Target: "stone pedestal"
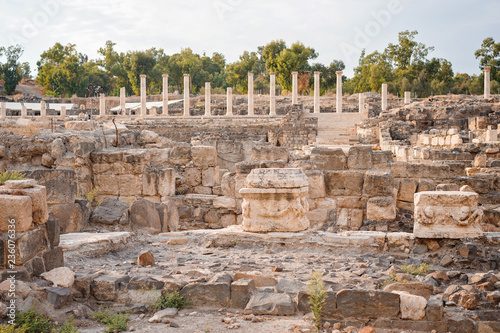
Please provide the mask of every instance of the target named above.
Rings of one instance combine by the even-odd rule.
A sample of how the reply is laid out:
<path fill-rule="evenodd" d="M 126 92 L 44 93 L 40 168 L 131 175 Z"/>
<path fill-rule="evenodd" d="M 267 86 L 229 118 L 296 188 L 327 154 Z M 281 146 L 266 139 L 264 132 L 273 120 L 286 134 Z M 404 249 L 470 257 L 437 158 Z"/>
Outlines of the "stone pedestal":
<path fill-rule="evenodd" d="M 487 131 L 486 129 L 485 141 L 488 142 L 497 142 L 498 140 L 498 130 L 494 129 L 488 129 Z"/>
<path fill-rule="evenodd" d="M 239 192 L 244 199 L 242 206 L 243 221 L 242 226 L 245 231 L 256 232 L 295 232 L 305 230 L 309 228 L 309 221 L 306 216 L 309 209 L 306 197 L 308 190 L 308 179 L 301 169 L 295 168 L 272 168 L 268 169 L 253 169 L 247 177 L 245 185 Z"/>
<path fill-rule="evenodd" d="M 27 109 L 25 105 L 23 104 L 21 107 L 21 118 L 27 118 Z"/>
<path fill-rule="evenodd" d="M 126 111 L 126 89 L 127 88 L 124 87 L 120 88 L 120 109 L 123 115 L 125 115 Z"/>
<path fill-rule="evenodd" d="M 342 76 L 343 72 L 341 71 L 336 71 L 336 85 L 337 83 L 336 92 L 336 112 L 338 113 L 342 113 Z"/>
<path fill-rule="evenodd" d="M 100 94 L 99 115 L 102 116 L 100 117 L 105 116 L 105 94 L 103 93 Z"/>
<path fill-rule="evenodd" d="M 164 74 L 162 75 L 163 81 L 162 101 L 163 102 L 162 109 L 162 115 L 167 116 L 168 116 L 168 78 L 169 78 L 168 74 Z"/>
<path fill-rule="evenodd" d="M 292 103 L 293 105 L 298 104 L 298 72 L 292 72 Z"/>
<path fill-rule="evenodd" d="M 314 113 L 320 113 L 320 72 L 314 72 Z"/>
<path fill-rule="evenodd" d="M 61 106 L 60 113 L 60 117 L 62 118 L 66 118 L 67 114 L 66 113 L 66 108 L 65 106 Z"/>
<path fill-rule="evenodd" d="M 358 107 L 359 109 L 359 113 L 363 113 L 364 111 L 365 98 L 364 93 L 359 93 L 359 103 Z"/>
<path fill-rule="evenodd" d="M 482 237 L 482 231 L 480 224 L 483 217 L 483 213 L 482 209 L 478 208 L 478 194 L 473 192 L 455 191 L 426 191 L 419 192 L 414 195 L 415 210 L 414 235 L 419 238 L 453 238 L 453 239 Z"/>
<path fill-rule="evenodd" d="M 410 104 L 411 102 L 411 92 L 407 91 L 405 91 L 404 94 L 404 104 Z"/>
<path fill-rule="evenodd" d="M 6 117 L 6 103 L 4 102 L 0 102 L 0 120 L 4 120 Z"/>
<path fill-rule="evenodd" d="M 231 116 L 233 115 L 232 106 L 232 89 L 233 88 L 229 87 L 227 89 L 227 110 L 226 114 L 227 116 Z"/>
<path fill-rule="evenodd" d="M 47 115 L 46 110 L 46 103 L 45 101 L 41 101 L 40 115 L 42 120 L 46 118 Z"/>
<path fill-rule="evenodd" d="M 144 75 L 140 75 L 140 91 L 141 111 L 141 116 L 144 117 L 145 117 L 147 112 L 146 101 L 147 96 L 146 93 L 146 75 L 142 74 Z"/>
<path fill-rule="evenodd" d="M 489 99 L 490 97 L 490 75 L 491 67 L 489 66 L 485 66 L 484 69 L 484 97 L 485 99 Z"/>
<path fill-rule="evenodd" d="M 275 74 L 276 73 L 272 72 L 270 74 L 270 111 L 269 115 L 272 116 L 276 116 L 276 99 L 275 95 L 276 93 Z"/>
<path fill-rule="evenodd" d="M 254 77 L 253 73 L 248 73 L 248 115 L 254 115 L 254 101 L 253 97 L 254 91 Z"/>
<path fill-rule="evenodd" d="M 205 85 L 205 116 L 209 117 L 211 114 L 211 87 L 210 82 L 206 82 Z"/>
<path fill-rule="evenodd" d="M 381 110 L 384 111 L 387 109 L 387 85 L 388 84 L 384 83 L 382 85 L 382 97 L 381 106 Z"/>
<path fill-rule="evenodd" d="M 182 114 L 186 117 L 189 117 L 190 115 L 190 109 L 189 111 L 190 105 L 189 94 L 190 82 L 190 78 L 189 74 L 184 74 L 184 114 Z"/>

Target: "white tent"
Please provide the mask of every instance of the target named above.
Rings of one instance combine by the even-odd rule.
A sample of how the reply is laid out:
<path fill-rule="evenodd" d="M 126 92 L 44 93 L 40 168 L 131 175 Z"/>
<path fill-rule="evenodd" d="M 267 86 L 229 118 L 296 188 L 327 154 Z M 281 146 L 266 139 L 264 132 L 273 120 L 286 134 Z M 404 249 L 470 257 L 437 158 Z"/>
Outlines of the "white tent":
<path fill-rule="evenodd" d="M 136 110 L 141 108 L 141 103 L 126 103 L 124 108 L 131 110 Z M 163 106 L 163 102 L 159 101 L 161 102 L 147 102 L 146 104 L 146 108 L 149 109 L 155 107 L 159 108 Z M 168 101 L 168 105 L 176 103 L 183 101 L 183 99 L 179 99 L 181 100 L 174 100 Z M 119 111 L 121 110 L 121 106 L 117 106 L 115 107 L 110 109 L 110 111 Z"/>
<path fill-rule="evenodd" d="M 27 110 L 40 111 L 41 111 L 41 103 L 24 103 L 10 102 L 6 102 L 6 109 L 13 110 L 21 110 L 22 105 L 24 105 L 25 106 Z M 62 106 L 65 106 L 67 110 L 69 110 L 75 108 L 76 106 L 75 104 L 61 103 L 47 103 L 46 105 L 46 109 L 52 109 L 58 111 L 60 111 Z"/>

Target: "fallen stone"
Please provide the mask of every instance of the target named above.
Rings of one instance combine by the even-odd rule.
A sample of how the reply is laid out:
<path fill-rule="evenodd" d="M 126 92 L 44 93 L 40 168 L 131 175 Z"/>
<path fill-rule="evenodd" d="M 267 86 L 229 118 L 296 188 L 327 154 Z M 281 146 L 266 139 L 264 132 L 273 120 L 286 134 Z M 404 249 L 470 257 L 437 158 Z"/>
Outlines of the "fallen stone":
<path fill-rule="evenodd" d="M 24 282 L 22 281 L 16 280 L 15 283 L 15 296 L 20 298 L 23 299 L 27 298 L 30 293 L 32 290 L 30 286 Z M 10 292 L 10 285 L 10 280 L 7 280 L 0 283 L 0 298 L 5 300 L 9 299 L 8 295 Z"/>
<path fill-rule="evenodd" d="M 71 302 L 71 289 L 69 288 L 53 287 L 46 287 L 45 290 L 47 294 L 47 298 L 49 302 L 53 305 L 55 309 L 59 309 L 65 305 Z"/>
<path fill-rule="evenodd" d="M 231 305 L 233 308 L 244 309 L 248 303 L 249 299 L 256 289 L 254 281 L 251 279 L 240 279 L 231 283 Z"/>
<path fill-rule="evenodd" d="M 275 278 L 269 275 L 262 274 L 259 272 L 236 272 L 234 276 L 234 280 L 236 281 L 240 279 L 252 279 L 254 282 L 256 287 L 271 287 L 275 286 L 278 282 Z"/>
<path fill-rule="evenodd" d="M 400 298 L 398 294 L 383 291 L 363 290 L 342 290 L 337 293 L 337 307 L 338 311 L 342 316 L 347 317 L 376 318 L 382 317 L 387 318 L 398 318 L 400 310 Z"/>
<path fill-rule="evenodd" d="M 291 298 L 288 294 L 279 294 L 273 293 L 262 292 L 252 295 L 244 311 L 245 314 L 266 315 L 294 315 L 294 303 Z"/>
<path fill-rule="evenodd" d="M 131 224 L 134 229 L 138 229 L 145 230 L 152 233 L 158 233 L 162 231 L 162 226 L 159 213 L 156 209 L 156 204 L 146 199 L 141 199 L 133 203 L 130 208 L 130 220 Z"/>
<path fill-rule="evenodd" d="M 141 253 L 138 257 L 137 260 L 137 264 L 140 266 L 154 265 L 155 264 L 155 260 L 153 255 L 151 251 L 149 249 L 149 251 Z"/>
<path fill-rule="evenodd" d="M 424 297 L 412 295 L 399 291 L 393 291 L 400 295 L 400 303 L 401 319 L 407 319 L 417 321 L 422 319 L 425 317 L 426 311 L 427 301 Z"/>
<path fill-rule="evenodd" d="M 93 280 L 90 287 L 91 293 L 97 300 L 102 301 L 113 301 L 117 298 L 117 294 L 124 284 L 129 281 L 130 278 L 127 276 L 101 276 Z"/>
<path fill-rule="evenodd" d="M 110 225 L 123 223 L 128 221 L 128 211 L 129 205 L 126 203 L 119 200 L 113 198 L 109 198 L 102 202 L 93 213 L 90 220 L 92 224 L 93 223 L 103 224 Z"/>
<path fill-rule="evenodd" d="M 177 315 L 178 309 L 176 308 L 168 308 L 155 312 L 154 315 L 148 321 L 148 322 L 153 323 L 164 323 L 168 320 L 165 319 L 173 318 Z M 168 322 L 170 322 L 169 319 Z"/>
<path fill-rule="evenodd" d="M 430 321 L 441 321 L 443 317 L 443 296 L 441 295 L 434 295 L 428 299 L 426 310 L 426 319 Z"/>
<path fill-rule="evenodd" d="M 220 307 L 225 307 L 229 305 L 230 299 L 230 293 L 231 289 L 229 283 L 204 283 L 193 282 L 195 283 L 190 283 L 183 287 L 180 292 L 181 296 L 182 296 L 189 300 L 193 306 Z"/>
<path fill-rule="evenodd" d="M 279 293 L 286 293 L 291 295 L 292 297 L 300 291 L 305 285 L 299 281 L 298 281 L 294 279 L 282 278 L 283 279 L 279 279 L 278 283 L 274 287 L 276 292 Z"/>
<path fill-rule="evenodd" d="M 71 288 L 74 283 L 75 274 L 70 268 L 64 267 L 60 267 L 51 270 L 47 272 L 41 274 L 41 277 L 48 281 L 52 282 L 56 287 Z"/>
<path fill-rule="evenodd" d="M 427 301 L 431 297 L 434 289 L 432 285 L 427 284 L 418 282 L 409 282 L 407 283 L 394 283 L 390 284 L 384 288 L 384 291 L 391 292 L 405 292 L 412 295 L 424 297 Z"/>

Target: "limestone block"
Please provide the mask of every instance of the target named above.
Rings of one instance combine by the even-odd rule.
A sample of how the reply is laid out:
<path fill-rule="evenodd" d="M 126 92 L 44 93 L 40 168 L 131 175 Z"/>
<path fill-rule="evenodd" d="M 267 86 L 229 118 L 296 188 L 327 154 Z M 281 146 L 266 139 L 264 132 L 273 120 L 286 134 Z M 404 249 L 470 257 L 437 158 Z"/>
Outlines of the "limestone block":
<path fill-rule="evenodd" d="M 306 171 L 306 173 L 308 180 L 309 185 L 308 183 L 309 188 L 308 197 L 312 198 L 313 199 L 318 198 L 322 198 L 326 196 L 326 191 L 324 177 L 323 173 L 320 171 Z"/>
<path fill-rule="evenodd" d="M 35 179 L 39 185 L 46 187 L 46 199 L 48 205 L 56 204 L 73 203 L 77 196 L 77 184 L 75 172 L 72 170 L 57 169 L 47 170 L 40 169 L 26 172 L 27 177 Z M 74 168 L 74 162 L 71 168 L 72 169 Z"/>
<path fill-rule="evenodd" d="M 307 217 L 310 222 L 311 228 L 312 228 L 316 230 L 320 230 L 328 220 L 329 219 L 329 215 L 330 209 L 324 208 L 316 208 L 318 209 L 311 210 L 307 213 Z"/>
<path fill-rule="evenodd" d="M 145 199 L 141 199 L 133 203 L 130 208 L 130 220 L 131 224 L 134 229 L 141 229 L 153 233 L 162 232 L 162 226 L 159 213 L 156 208 L 155 203 Z"/>
<path fill-rule="evenodd" d="M 259 292 L 253 295 L 252 296 L 247 305 L 244 313 L 249 314 L 274 315 L 293 315 L 295 311 L 294 302 L 288 294 L 278 293 Z"/>
<path fill-rule="evenodd" d="M 215 167 L 211 167 L 207 168 L 202 171 L 202 185 L 205 186 L 214 187 L 212 186 L 217 186 L 220 184 L 219 175 L 219 167 L 217 166 Z"/>
<path fill-rule="evenodd" d="M 375 197 L 368 199 L 367 206 L 367 220 L 381 221 L 386 220 L 394 220 L 396 217 L 396 202 L 393 197 Z"/>
<path fill-rule="evenodd" d="M 94 211 L 91 217 L 91 222 L 94 223 L 105 224 L 109 225 L 116 224 L 124 222 L 128 222 L 128 212 L 129 204 L 118 200 L 114 198 L 109 198 L 101 203 Z"/>
<path fill-rule="evenodd" d="M 234 180 L 234 184 L 235 198 L 240 199 L 242 199 L 243 198 L 240 192 L 241 189 L 245 187 L 246 180 L 247 176 L 247 174 L 241 174 L 237 173 L 235 176 Z"/>
<path fill-rule="evenodd" d="M 31 226 L 33 221 L 32 212 L 32 201 L 30 197 L 26 196 L 10 195 L 0 194 L 0 233 L 8 232 L 10 225 L 15 225 L 15 232 L 18 234 L 27 231 Z M 8 221 L 13 221 L 12 224 Z"/>
<path fill-rule="evenodd" d="M 200 306 L 215 307 L 219 308 L 228 306 L 230 301 L 231 287 L 230 282 L 222 282 L 206 283 L 204 284 L 196 282 L 192 282 L 183 287 L 180 292 L 181 296 L 191 300 L 193 306 Z"/>
<path fill-rule="evenodd" d="M 450 145 L 453 147 L 455 146 L 459 146 L 459 145 L 463 144 L 463 140 L 461 136 L 458 134 L 453 134 L 455 135 L 451 135 Z"/>
<path fill-rule="evenodd" d="M 185 181 L 186 185 L 190 186 L 191 187 L 197 186 L 201 184 L 201 170 L 198 168 L 186 168 L 183 174 Z"/>
<path fill-rule="evenodd" d="M 220 218 L 220 222 L 223 228 L 225 228 L 231 225 L 237 225 L 237 215 L 232 213 L 228 214 L 222 214 Z"/>
<path fill-rule="evenodd" d="M 244 309 L 246 306 L 251 296 L 256 289 L 254 281 L 251 279 L 240 279 L 240 280 L 232 282 L 231 287 L 231 304 L 233 308 Z"/>
<path fill-rule="evenodd" d="M 397 196 L 397 199 L 402 201 L 409 202 L 413 202 L 418 183 L 415 180 L 411 179 L 400 179 L 399 184 L 399 188 Z"/>
<path fill-rule="evenodd" d="M 155 143 L 159 142 L 160 138 L 159 134 L 149 130 L 142 130 L 140 134 L 140 140 L 145 144 L 151 143 Z"/>
<path fill-rule="evenodd" d="M 354 146 L 349 149 L 348 158 L 348 169 L 355 169 L 368 170 L 372 168 L 372 148 L 369 146 Z"/>
<path fill-rule="evenodd" d="M 45 227 L 39 227 L 37 228 L 31 229 L 23 233 L 16 233 L 17 239 L 15 247 L 16 256 L 15 261 L 16 265 L 21 265 L 34 258 L 38 254 L 43 252 L 49 250 L 48 241 L 46 236 Z"/>
<path fill-rule="evenodd" d="M 232 172 L 227 172 L 222 176 L 221 181 L 221 185 L 222 195 L 224 196 L 231 197 L 235 198 L 235 179 L 236 173 Z"/>
<path fill-rule="evenodd" d="M 191 156 L 191 148 L 187 143 L 186 145 L 182 145 L 176 146 L 171 149 L 169 153 L 169 161 L 171 164 L 178 165 L 184 165 L 191 161 L 192 157 Z"/>
<path fill-rule="evenodd" d="M 400 303 L 401 319 L 407 319 L 416 321 L 421 320 L 425 317 L 426 311 L 427 301 L 424 297 L 408 294 L 404 292 L 400 291 L 392 291 L 400 295 Z"/>
<path fill-rule="evenodd" d="M 99 193 L 102 195 L 117 195 L 119 192 L 119 184 L 117 176 L 113 174 L 102 174 L 100 175 L 96 175 L 94 176 L 94 180 L 95 186 L 99 188 Z"/>
<path fill-rule="evenodd" d="M 32 205 L 33 223 L 37 225 L 45 224 L 49 217 L 47 205 L 46 190 L 46 186 L 35 185 L 34 187 L 22 189 L 20 192 L 23 195 L 30 197 L 32 201 Z"/>
<path fill-rule="evenodd" d="M 274 169 L 255 169 L 248 175 L 245 188 L 243 188 L 238 192 L 245 198 L 242 205 L 243 225 L 243 230 L 256 232 L 301 231 L 309 228 L 309 221 L 306 216 L 309 206 L 305 197 L 308 192 L 308 181 L 306 176 L 301 169 Z"/>
<path fill-rule="evenodd" d="M 142 179 L 140 175 L 124 174 L 122 175 L 118 175 L 117 177 L 119 189 L 119 195 L 123 197 L 132 196 L 141 196 L 142 192 L 143 183 L 142 185 Z"/>
<path fill-rule="evenodd" d="M 342 290 L 337 293 L 337 308 L 339 312 L 343 317 L 363 318 L 398 318 L 400 310 L 400 299 L 399 295 L 389 292 L 369 290 Z"/>
<path fill-rule="evenodd" d="M 236 201 L 234 198 L 223 196 L 216 198 L 213 203 L 214 208 L 221 208 L 229 210 L 235 210 L 236 208 Z"/>
<path fill-rule="evenodd" d="M 142 194 L 145 196 L 154 196 L 158 194 L 157 183 L 157 174 L 155 170 L 147 172 L 145 172 L 142 176 Z"/>
<path fill-rule="evenodd" d="M 51 206 L 50 211 L 50 218 L 59 220 L 62 229 L 64 233 L 78 232 L 82 230 L 86 222 L 84 219 L 85 216 L 80 204 L 76 203 L 69 204 L 55 205 Z"/>
<path fill-rule="evenodd" d="M 394 180 L 390 171 L 368 171 L 365 173 L 363 185 L 363 195 L 367 197 L 390 196 L 393 194 L 394 184 Z"/>
<path fill-rule="evenodd" d="M 191 154 L 194 165 L 202 168 L 213 167 L 217 165 L 217 155 L 216 148 L 211 146 L 191 146 Z"/>
<path fill-rule="evenodd" d="M 361 199 L 361 197 L 354 196 L 352 197 L 338 197 L 337 200 L 337 204 L 338 208 L 355 208 L 359 209 L 363 208 L 363 203 Z"/>
<path fill-rule="evenodd" d="M 361 196 L 363 187 L 364 177 L 364 172 L 362 171 L 348 170 L 350 171 L 325 171 L 325 183 L 326 191 L 327 195 L 332 197 L 343 196 Z"/>
<path fill-rule="evenodd" d="M 287 162 L 289 158 L 288 148 L 284 147 L 280 147 L 268 145 L 261 145 L 252 147 L 250 159 L 252 161 L 275 161 L 282 160 Z"/>
<path fill-rule="evenodd" d="M 175 196 L 175 186 L 176 176 L 175 169 L 169 168 L 167 169 L 159 169 L 157 174 L 158 194 L 163 197 L 164 196 Z"/>
<path fill-rule="evenodd" d="M 334 149 L 320 148 L 312 148 L 310 160 L 316 170 L 343 170 L 347 168 L 347 158 L 346 156 L 341 148 Z"/>
<path fill-rule="evenodd" d="M 339 213 L 337 219 L 337 226 L 349 229 L 350 230 L 359 230 L 363 223 L 363 209 L 339 208 Z"/>
<path fill-rule="evenodd" d="M 473 192 L 449 191 L 442 191 L 430 192 L 417 192 L 414 197 L 415 207 L 415 213 L 414 236 L 422 238 L 474 238 L 482 236 L 482 231 L 480 225 L 484 215 L 482 209 L 478 208 L 478 194 Z"/>

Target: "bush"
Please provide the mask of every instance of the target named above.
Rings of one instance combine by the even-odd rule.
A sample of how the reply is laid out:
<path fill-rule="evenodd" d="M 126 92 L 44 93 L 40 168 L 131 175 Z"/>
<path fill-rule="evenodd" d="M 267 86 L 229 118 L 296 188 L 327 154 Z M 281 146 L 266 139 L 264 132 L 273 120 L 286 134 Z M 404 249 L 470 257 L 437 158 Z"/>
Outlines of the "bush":
<path fill-rule="evenodd" d="M 24 333 L 26 332 L 26 328 L 24 327 L 17 327 L 13 325 L 0 325 L 0 333 Z"/>
<path fill-rule="evenodd" d="M 324 284 L 321 272 L 317 271 L 313 271 L 310 277 L 308 282 L 309 304 L 311 308 L 314 318 L 314 322 L 317 332 L 321 330 L 322 318 L 323 306 L 326 300 L 326 296 L 327 296 L 325 284 Z"/>
<path fill-rule="evenodd" d="M 25 330 L 26 333 L 49 333 L 53 331 L 54 325 L 50 320 L 50 319 L 45 316 L 36 313 L 33 308 L 28 311 L 24 313 L 19 311 L 16 315 L 16 328 L 26 329 Z"/>
<path fill-rule="evenodd" d="M 5 171 L 7 172 L 0 173 L 0 185 L 4 185 L 7 180 L 21 180 L 26 179 L 26 177 L 23 173 L 16 171 Z"/>
<path fill-rule="evenodd" d="M 429 271 L 432 266 L 426 263 L 422 263 L 419 265 L 413 265 L 415 264 L 407 265 L 403 265 L 398 267 L 406 273 L 415 276 L 420 275 L 422 276 L 427 275 Z"/>
<path fill-rule="evenodd" d="M 106 309 L 103 311 L 97 311 L 92 314 L 92 318 L 96 321 L 103 324 L 107 326 L 108 329 L 104 333 L 112 333 L 126 331 L 128 330 L 127 322 L 129 318 L 127 314 L 117 312 L 113 313 L 110 309 Z"/>
<path fill-rule="evenodd" d="M 182 309 L 182 308 L 187 306 L 188 302 L 188 300 L 182 296 L 180 294 L 178 291 L 174 291 L 176 292 L 167 293 L 161 296 L 153 306 L 153 309 L 159 311 L 157 310 L 162 310 L 168 308 L 173 308 Z"/>

